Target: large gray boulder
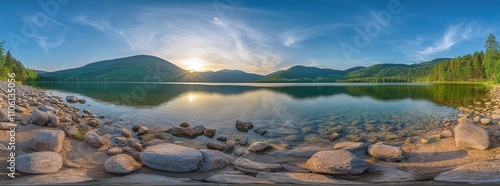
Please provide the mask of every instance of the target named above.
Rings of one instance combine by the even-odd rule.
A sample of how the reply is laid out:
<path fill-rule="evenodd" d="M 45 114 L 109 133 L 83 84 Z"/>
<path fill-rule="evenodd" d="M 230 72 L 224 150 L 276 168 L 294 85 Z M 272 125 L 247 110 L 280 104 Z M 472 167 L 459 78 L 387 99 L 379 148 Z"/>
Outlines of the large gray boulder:
<path fill-rule="evenodd" d="M 201 171 L 210 171 L 218 169 L 225 167 L 230 164 L 234 161 L 234 158 L 222 152 L 214 150 L 210 150 L 203 149 L 199 150 L 203 155 L 203 159 L 200 164 L 198 170 Z"/>
<path fill-rule="evenodd" d="M 198 150 L 174 144 L 166 143 L 147 147 L 140 155 L 141 160 L 144 165 L 150 168 L 164 171 L 175 172 L 188 172 L 193 171 L 197 169 L 199 164 L 203 158 L 203 154 Z"/>
<path fill-rule="evenodd" d="M 107 159 L 104 164 L 104 167 L 106 171 L 107 172 L 115 174 L 129 174 L 141 168 L 142 166 L 141 164 L 137 163 L 133 157 L 129 155 L 123 154 L 118 154 Z"/>
<path fill-rule="evenodd" d="M 37 151 L 52 151 L 57 153 L 61 151 L 63 146 L 65 135 L 64 131 L 60 130 L 39 130 L 35 135 L 33 145 L 33 149 Z"/>
<path fill-rule="evenodd" d="M 106 138 L 103 137 L 99 135 L 93 130 L 89 130 L 84 136 L 84 141 L 91 146 L 97 148 L 99 148 L 106 144 L 107 142 Z"/>
<path fill-rule="evenodd" d="M 45 125 L 48 121 L 49 122 L 48 114 L 42 111 L 36 109 L 32 111 L 32 122 L 35 124 L 41 125 Z"/>
<path fill-rule="evenodd" d="M 381 142 L 374 144 L 369 147 L 368 152 L 372 157 L 378 159 L 388 161 L 400 161 L 404 159 L 404 153 L 401 147 L 398 147 L 387 145 Z"/>
<path fill-rule="evenodd" d="M 22 172 L 30 174 L 40 174 L 53 173 L 57 171 L 62 168 L 63 164 L 62 160 L 62 156 L 54 152 L 45 151 L 43 152 L 37 152 L 29 154 L 18 156 L 16 159 L 16 169 Z"/>
<path fill-rule="evenodd" d="M 445 172 L 441 173 L 441 174 L 433 179 L 437 181 L 450 182 L 458 182 L 478 184 L 493 183 L 500 183 L 500 160 L 492 160 L 490 161 L 486 161 L 476 162 L 460 166 L 452 170 Z"/>
<path fill-rule="evenodd" d="M 321 151 L 313 155 L 306 163 L 306 168 L 311 171 L 316 173 L 331 174 L 361 174 L 368 168 L 368 163 L 362 159 L 356 156 L 350 152 L 345 150 L 334 150 L 332 151 Z"/>
<path fill-rule="evenodd" d="M 274 172 L 279 170 L 282 169 L 282 165 L 278 164 L 271 164 L 256 162 L 250 160 L 245 158 L 237 158 L 233 163 L 234 167 L 238 170 L 247 173 L 255 174 L 259 172 Z"/>
<path fill-rule="evenodd" d="M 487 131 L 481 127 L 474 124 L 471 120 L 467 119 L 460 119 L 458 125 L 454 129 L 455 139 L 455 143 L 457 147 L 464 149 L 471 149 L 484 150 L 490 147 L 489 135 Z"/>

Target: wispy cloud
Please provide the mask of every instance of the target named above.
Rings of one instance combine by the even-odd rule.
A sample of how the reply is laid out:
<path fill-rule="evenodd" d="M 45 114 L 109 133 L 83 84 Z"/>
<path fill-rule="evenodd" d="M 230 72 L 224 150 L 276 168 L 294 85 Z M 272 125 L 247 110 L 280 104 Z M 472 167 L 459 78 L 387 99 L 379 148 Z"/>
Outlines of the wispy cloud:
<path fill-rule="evenodd" d="M 406 40 L 404 44 L 407 46 L 401 47 L 404 54 L 408 55 L 408 58 L 422 60 L 428 60 L 432 58 L 439 57 L 444 57 L 443 54 L 444 52 L 452 50 L 456 46 L 464 41 L 473 40 L 486 37 L 487 33 L 491 32 L 492 28 L 484 26 L 484 25 L 474 21 L 464 22 L 464 23 L 449 25 L 441 36 L 437 39 L 429 35 L 416 37 L 416 39 L 412 40 Z M 433 40 L 438 42 L 428 42 Z"/>
<path fill-rule="evenodd" d="M 310 28 L 296 28 L 288 30 L 281 35 L 282 40 L 284 45 L 288 47 L 295 48 L 300 48 L 301 46 L 299 43 L 310 39 L 329 34 L 333 34 L 332 32 L 336 29 L 340 27 L 347 27 L 351 25 L 343 24 L 335 24 L 337 25 L 332 25 L 322 26 Z"/>
<path fill-rule="evenodd" d="M 185 61 L 195 58 L 204 60 L 205 66 L 215 69 L 229 68 L 234 69 L 247 69 L 252 72 L 259 73 L 266 73 L 276 69 L 283 59 L 279 49 L 275 48 L 276 42 L 272 35 L 268 35 L 240 21 L 221 18 L 216 19 L 210 11 L 203 10 L 174 8 L 170 9 L 161 9 L 149 8 L 139 11 L 132 16 L 134 19 L 121 23 L 112 18 L 97 18 L 85 16 L 78 17 L 76 21 L 83 25 L 90 26 L 121 40 L 129 46 L 130 50 L 135 52 L 155 55 L 180 65 Z"/>
<path fill-rule="evenodd" d="M 37 27 L 37 31 L 31 36 L 42 50 L 46 53 L 51 49 L 63 45 L 66 40 L 65 35 L 70 32 L 80 33 L 71 27 L 43 14 L 32 14 L 34 15 L 24 16 L 24 20 L 31 23 Z"/>
<path fill-rule="evenodd" d="M 422 56 L 427 56 L 440 52 L 451 49 L 453 46 L 462 41 L 467 39 L 471 36 L 472 30 L 472 28 L 468 25 L 461 24 L 457 25 L 453 25 L 448 28 L 439 41 L 433 44 L 433 46 L 426 47 L 424 50 L 417 51 L 417 55 L 418 54 Z"/>

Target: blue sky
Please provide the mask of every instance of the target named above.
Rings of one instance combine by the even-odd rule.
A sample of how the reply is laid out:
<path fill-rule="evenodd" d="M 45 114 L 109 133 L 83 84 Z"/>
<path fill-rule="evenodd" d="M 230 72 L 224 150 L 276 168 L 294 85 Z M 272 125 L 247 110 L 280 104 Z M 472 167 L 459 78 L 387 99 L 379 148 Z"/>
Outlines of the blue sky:
<path fill-rule="evenodd" d="M 194 62 L 202 64 L 202 70 L 237 69 L 255 73 L 264 74 L 296 65 L 316 66 L 324 68 L 345 69 L 355 66 L 367 66 L 378 63 L 415 63 L 442 57 L 453 57 L 483 50 L 484 42 L 488 33 L 499 34 L 500 0 L 442 0 L 438 1 L 424 0 L 268 0 L 206 0 L 202 1 L 174 0 L 111 1 L 55 0 L 3 0 L 0 7 L 0 38 L 6 42 L 5 47 L 27 66 L 50 71 L 82 66 L 96 61 L 140 54 L 156 55 L 185 69 Z"/>

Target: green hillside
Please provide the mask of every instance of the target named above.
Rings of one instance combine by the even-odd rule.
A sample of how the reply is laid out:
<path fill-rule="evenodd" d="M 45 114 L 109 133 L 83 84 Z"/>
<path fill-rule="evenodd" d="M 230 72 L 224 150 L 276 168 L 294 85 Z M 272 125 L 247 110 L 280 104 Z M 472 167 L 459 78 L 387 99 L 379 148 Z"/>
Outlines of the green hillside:
<path fill-rule="evenodd" d="M 174 81 L 179 80 L 186 71 L 169 62 L 157 57 L 145 55 L 137 55 L 137 56 L 108 60 L 91 63 L 81 67 L 53 72 L 47 72 L 39 74 L 39 81 L 72 81 L 91 82 L 95 81 L 110 82 L 121 82 L 126 81 L 141 82 L 164 81 Z"/>

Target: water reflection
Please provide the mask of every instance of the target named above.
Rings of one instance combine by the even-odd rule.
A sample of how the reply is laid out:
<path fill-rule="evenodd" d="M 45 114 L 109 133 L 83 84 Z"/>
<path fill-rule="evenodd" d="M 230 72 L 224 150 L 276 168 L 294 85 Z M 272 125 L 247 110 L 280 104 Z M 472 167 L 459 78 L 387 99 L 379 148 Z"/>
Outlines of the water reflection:
<path fill-rule="evenodd" d="M 81 94 L 94 99 L 109 103 L 139 108 L 144 107 L 156 107 L 170 101 L 183 94 L 188 94 L 189 102 L 193 102 L 197 99 L 193 92 L 198 92 L 212 94 L 219 94 L 224 96 L 233 95 L 241 95 L 248 92 L 263 90 L 268 90 L 289 96 L 290 98 L 298 100 L 311 99 L 345 94 L 355 97 L 362 97 L 367 96 L 376 100 L 387 101 L 409 99 L 429 101 L 437 105 L 456 107 L 481 97 L 486 93 L 487 87 L 482 85 L 466 84 L 373 84 L 366 86 L 361 86 L 354 84 L 299 84 L 292 86 L 288 84 L 275 84 L 272 86 L 259 86 L 259 84 L 247 84 L 251 86 L 216 84 L 218 85 L 206 84 L 158 84 L 136 83 L 36 83 L 31 86 L 47 89 L 59 90 Z"/>

